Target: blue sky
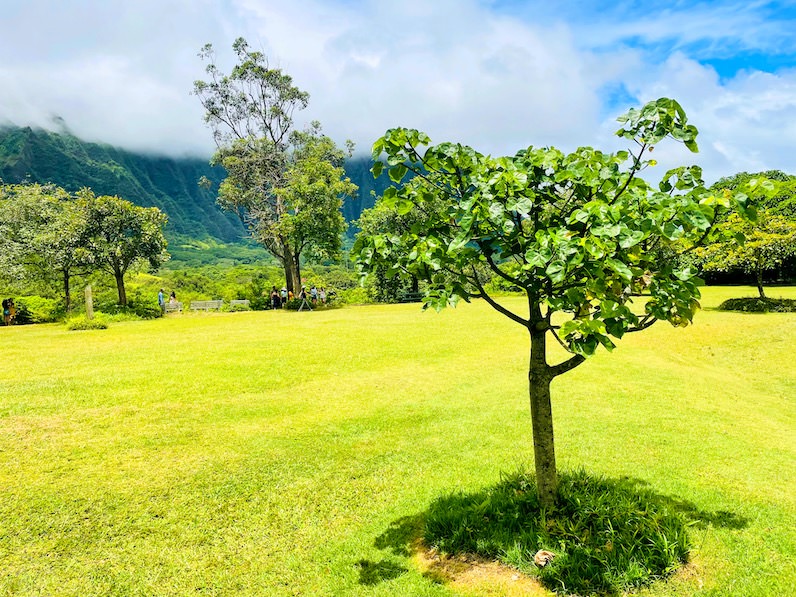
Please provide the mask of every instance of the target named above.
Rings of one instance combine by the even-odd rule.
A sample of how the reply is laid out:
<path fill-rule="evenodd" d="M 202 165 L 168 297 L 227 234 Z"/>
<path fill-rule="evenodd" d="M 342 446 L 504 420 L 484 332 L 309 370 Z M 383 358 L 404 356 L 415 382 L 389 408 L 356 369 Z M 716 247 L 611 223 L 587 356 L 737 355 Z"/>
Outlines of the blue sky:
<path fill-rule="evenodd" d="M 700 154 L 693 156 L 674 144 L 657 154 L 662 167 L 695 161 L 704 167 L 708 181 L 737 172 L 776 168 L 796 173 L 796 1 L 629 2 L 482 0 L 405 0 L 399 4 L 372 0 L 136 0 L 73 0 L 69 2 L 0 0 L 0 121 L 45 126 L 58 114 L 79 137 L 140 150 L 171 154 L 209 155 L 213 148 L 197 99 L 190 95 L 192 82 L 204 74 L 196 52 L 206 42 L 215 44 L 222 67 L 231 65 L 231 42 L 241 35 L 294 77 L 296 83 L 311 94 L 310 106 L 298 119 L 318 119 L 336 140 L 353 139 L 363 153 L 386 128 L 399 125 L 424 129 L 435 141 L 460 140 L 488 153 L 511 153 L 527 145 L 555 145 L 566 150 L 585 144 L 617 150 L 615 117 L 631 106 L 665 95 L 679 100 L 700 132 Z"/>

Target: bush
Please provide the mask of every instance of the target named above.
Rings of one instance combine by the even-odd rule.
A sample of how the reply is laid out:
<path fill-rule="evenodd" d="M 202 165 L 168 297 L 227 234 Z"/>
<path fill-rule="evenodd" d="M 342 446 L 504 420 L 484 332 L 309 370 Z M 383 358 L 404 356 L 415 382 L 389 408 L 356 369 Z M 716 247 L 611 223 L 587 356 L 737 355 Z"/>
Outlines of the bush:
<path fill-rule="evenodd" d="M 373 301 L 367 288 L 361 287 L 353 287 L 353 288 L 342 290 L 338 293 L 337 298 L 338 301 L 343 304 L 363 304 L 372 303 Z"/>
<path fill-rule="evenodd" d="M 609 480 L 580 473 L 560 476 L 559 499 L 555 509 L 547 511 L 540 507 L 534 478 L 530 474 L 518 473 L 507 477 L 496 486 L 475 494 L 456 494 L 439 499 L 431 505 L 426 521 L 425 541 L 446 554 L 470 553 L 502 560 L 506 564 L 539 577 L 543 584 L 553 590 L 581 594 L 603 593 L 616 594 L 648 583 L 671 573 L 686 561 L 689 548 L 686 524 L 675 501 L 639 488 L 637 483 L 626 480 Z M 538 569 L 533 559 L 538 550 L 548 550 L 556 555 L 547 566 Z"/>
<path fill-rule="evenodd" d="M 101 317 L 99 318 L 89 319 L 84 316 L 68 319 L 66 326 L 69 331 L 85 330 L 108 329 L 108 324 Z"/>
<path fill-rule="evenodd" d="M 17 308 L 17 313 L 15 319 L 16 324 L 43 323 L 54 322 L 63 316 L 63 307 L 59 300 L 35 296 L 31 296 L 21 297 L 15 301 Z"/>
<path fill-rule="evenodd" d="M 237 312 L 248 311 L 253 310 L 248 306 L 240 304 L 235 304 L 237 305 L 230 305 L 227 310 L 229 312 Z"/>
<path fill-rule="evenodd" d="M 139 296 L 134 296 L 133 298 L 129 298 L 127 307 L 116 304 L 115 299 L 111 300 L 99 300 L 95 301 L 94 306 L 95 311 L 116 317 L 120 320 L 151 319 L 155 319 L 161 317 L 162 313 L 156 299 L 152 300 L 148 300 L 144 299 Z"/>
<path fill-rule="evenodd" d="M 790 299 L 774 299 L 755 297 L 740 298 L 728 299 L 719 305 L 719 310 L 731 311 L 754 312 L 796 312 L 796 300 Z"/>
<path fill-rule="evenodd" d="M 285 302 L 283 306 L 284 309 L 297 311 L 302 305 L 302 299 L 298 298 L 293 298 L 295 299 L 290 299 Z M 313 309 L 316 307 L 312 304 L 309 298 L 305 300 L 309 306 Z M 306 305 L 304 308 L 306 309 Z"/>

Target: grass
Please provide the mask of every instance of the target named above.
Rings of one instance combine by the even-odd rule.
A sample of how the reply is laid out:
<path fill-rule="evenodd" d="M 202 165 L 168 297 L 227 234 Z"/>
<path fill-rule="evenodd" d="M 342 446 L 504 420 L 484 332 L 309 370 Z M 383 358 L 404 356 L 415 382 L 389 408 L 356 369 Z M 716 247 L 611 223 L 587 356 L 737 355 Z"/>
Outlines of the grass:
<path fill-rule="evenodd" d="M 423 520 L 435 500 L 455 492 L 476 493 L 499 482 L 502 473 L 530 467 L 532 450 L 527 402 L 527 339 L 520 328 L 479 302 L 438 314 L 420 312 L 417 305 L 359 307 L 312 313 L 254 312 L 170 316 L 162 320 L 112 323 L 107 330 L 72 332 L 54 324 L 0 329 L 0 595 L 421 595 L 496 594 L 485 588 L 446 584 L 417 568 L 405 540 L 418 529 L 400 522 Z M 692 328 L 674 329 L 664 323 L 622 340 L 614 354 L 602 353 L 552 385 L 559 467 L 614 478 L 627 477 L 655 494 L 690 504 L 707 522 L 690 527 L 691 563 L 684 571 L 640 591 L 644 596 L 786 595 L 796 584 L 796 504 L 794 419 L 796 315 L 783 313 L 759 314 L 719 312 L 716 305 L 753 289 L 706 288 L 703 311 Z M 796 288 L 769 293 L 796 299 Z M 518 308 L 521 299 L 504 299 Z"/>

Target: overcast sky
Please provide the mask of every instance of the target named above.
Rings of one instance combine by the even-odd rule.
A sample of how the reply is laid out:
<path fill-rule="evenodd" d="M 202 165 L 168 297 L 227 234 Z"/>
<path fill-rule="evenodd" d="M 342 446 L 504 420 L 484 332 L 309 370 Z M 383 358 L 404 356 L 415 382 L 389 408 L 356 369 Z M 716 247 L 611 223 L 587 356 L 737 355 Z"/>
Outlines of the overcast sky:
<path fill-rule="evenodd" d="M 628 108 L 665 95 L 679 100 L 700 132 L 700 154 L 693 157 L 674 145 L 660 148 L 661 169 L 670 163 L 700 163 L 709 181 L 744 170 L 780 169 L 796 173 L 796 0 L 642 1 L 405 0 L 397 2 L 357 0 L 0 0 L 0 122 L 50 127 L 58 115 L 77 137 L 164 154 L 209 156 L 214 148 L 197 98 L 190 94 L 193 81 L 204 77 L 204 64 L 196 54 L 205 43 L 212 43 L 225 72 L 234 63 L 230 44 L 240 35 L 293 77 L 295 84 L 310 94 L 310 108 L 298 114 L 298 121 L 321 120 L 326 131 L 339 142 L 352 138 L 362 153 L 390 126 L 408 126 L 426 131 L 434 141 L 460 141 L 488 154 L 512 154 L 521 147 L 554 145 L 569 151 L 582 144 L 616 150 L 615 118 Z"/>

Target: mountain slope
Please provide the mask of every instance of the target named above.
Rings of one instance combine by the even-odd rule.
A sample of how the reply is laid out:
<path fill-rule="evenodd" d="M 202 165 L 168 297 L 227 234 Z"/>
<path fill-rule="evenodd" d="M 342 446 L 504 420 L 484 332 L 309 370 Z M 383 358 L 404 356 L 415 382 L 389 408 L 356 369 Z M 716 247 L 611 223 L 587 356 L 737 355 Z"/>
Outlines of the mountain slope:
<path fill-rule="evenodd" d="M 213 237 L 226 242 L 238 242 L 246 233 L 235 215 L 222 212 L 216 203 L 214 192 L 198 187 L 198 181 L 202 175 L 217 183 L 223 178 L 223 169 L 211 167 L 206 160 L 191 158 L 174 159 L 166 157 L 137 154 L 109 146 L 84 142 L 69 134 L 26 128 L 0 128 L 0 179 L 7 183 L 32 182 L 53 183 L 72 192 L 88 186 L 98 195 L 116 195 L 145 207 L 158 207 L 169 216 L 168 232 L 199 238 Z"/>
<path fill-rule="evenodd" d="M 237 216 L 222 211 L 216 203 L 215 189 L 224 176 L 223 168 L 209 166 L 209 161 L 196 158 L 173 158 L 134 153 L 107 145 L 85 142 L 66 132 L 52 132 L 41 129 L 6 127 L 0 129 L 0 181 L 8 183 L 30 182 L 53 183 L 72 192 L 88 186 L 98 195 L 116 195 L 145 207 L 156 206 L 169 216 L 167 233 L 202 239 L 211 237 L 227 243 L 240 241 L 247 235 Z M 345 166 L 347 175 L 360 189 L 357 197 L 345 201 L 342 209 L 345 219 L 350 222 L 356 220 L 364 209 L 372 207 L 375 195 L 381 195 L 390 183 L 386 174 L 375 180 L 370 172 L 372 159 L 364 157 L 349 159 Z M 214 183 L 213 190 L 199 188 L 198 181 L 203 175 Z"/>

